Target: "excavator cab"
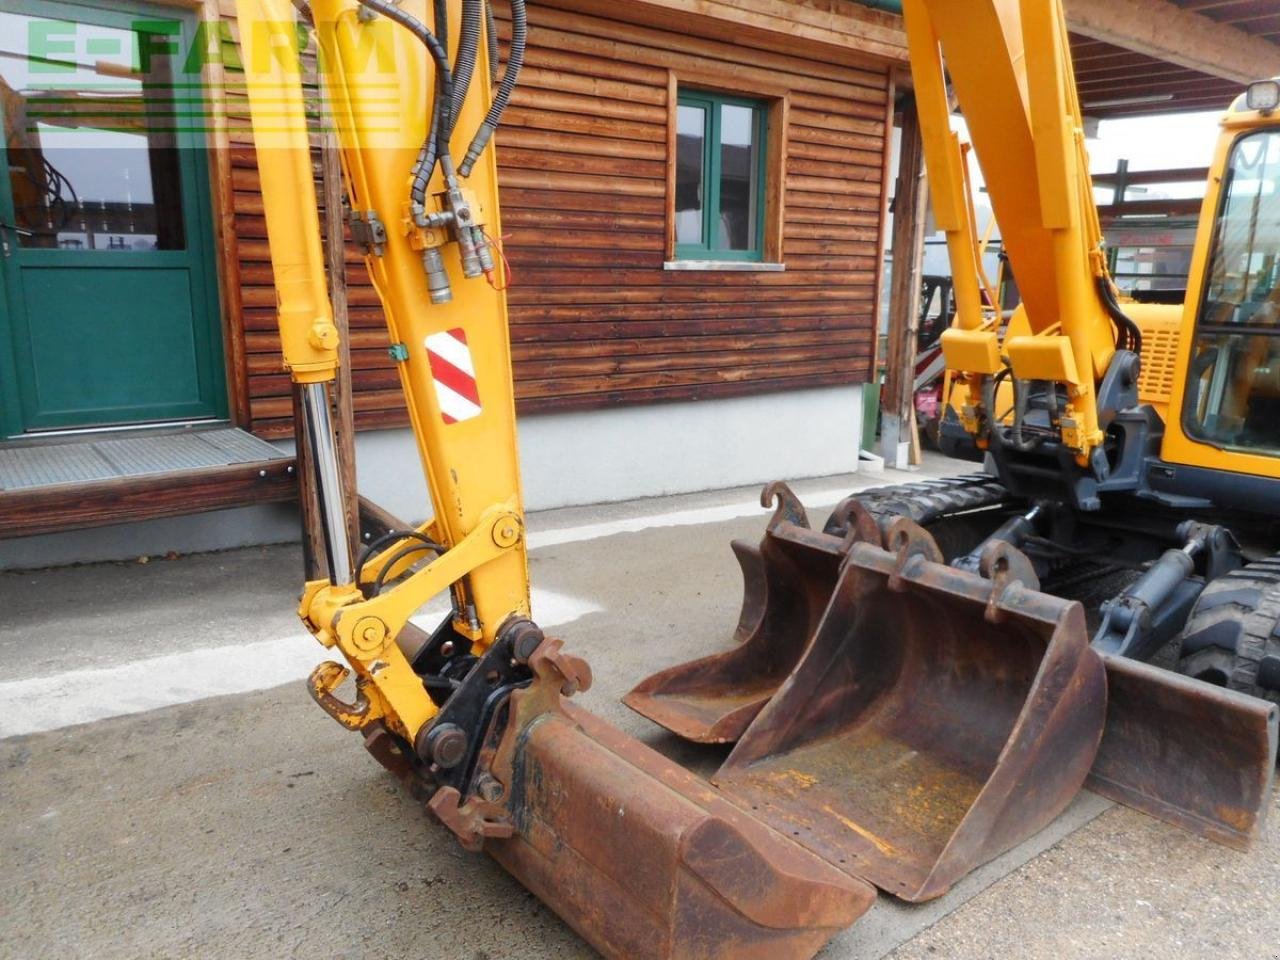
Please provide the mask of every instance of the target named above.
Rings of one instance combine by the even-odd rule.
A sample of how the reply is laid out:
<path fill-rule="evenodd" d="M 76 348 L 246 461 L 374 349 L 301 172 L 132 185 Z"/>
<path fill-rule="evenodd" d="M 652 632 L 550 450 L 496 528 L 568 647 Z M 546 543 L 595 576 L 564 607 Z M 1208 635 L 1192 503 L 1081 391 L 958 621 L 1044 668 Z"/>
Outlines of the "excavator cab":
<path fill-rule="evenodd" d="M 1224 180 L 1203 301 L 1193 341 L 1182 423 L 1189 439 L 1233 451 L 1280 457 L 1280 322 L 1280 128 L 1246 133 L 1233 144 Z"/>

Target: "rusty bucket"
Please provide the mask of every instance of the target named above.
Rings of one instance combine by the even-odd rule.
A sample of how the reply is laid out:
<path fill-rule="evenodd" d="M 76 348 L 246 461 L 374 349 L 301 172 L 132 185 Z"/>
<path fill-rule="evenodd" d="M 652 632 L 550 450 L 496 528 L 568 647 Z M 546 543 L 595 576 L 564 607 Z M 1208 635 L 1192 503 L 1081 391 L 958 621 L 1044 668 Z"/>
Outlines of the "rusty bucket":
<path fill-rule="evenodd" d="M 1071 802 L 1091 768 L 1102 734 L 1106 708 L 1106 679 L 1102 659 L 1090 648 L 1081 605 L 1037 592 L 1033 572 L 1019 568 L 1015 551 L 989 550 L 982 576 L 946 567 L 929 536 L 909 521 L 899 521 L 891 540 L 895 553 L 866 542 L 852 544 L 825 614 L 799 665 L 743 735 L 713 781 L 731 801 L 832 864 L 905 900 L 922 901 L 942 895 L 963 875 L 1043 828 Z"/>
<path fill-rule="evenodd" d="M 583 662 L 562 653 L 560 641 L 547 640 L 529 661 L 535 682 L 510 696 L 509 720 L 482 754 L 478 775 L 488 786 L 463 803 L 457 790 L 438 790 L 429 807 L 471 848 L 482 847 L 609 960 L 807 960 L 872 906 L 876 891 L 867 881 L 847 874 L 726 800 L 711 785 L 564 698 L 564 694 L 588 686 L 590 673 Z"/>
<path fill-rule="evenodd" d="M 852 520 L 850 538 L 843 539 L 811 530 L 804 508 L 785 484 L 777 483 L 764 488 L 762 505 L 776 504 L 776 511 L 758 548 L 739 541 L 732 546 L 743 572 L 744 600 L 733 647 L 721 653 L 680 664 L 649 676 L 622 699 L 627 706 L 685 739 L 703 743 L 735 743 L 803 657 L 830 599 L 846 551 L 853 536 L 880 539 L 877 526 L 864 511 Z"/>

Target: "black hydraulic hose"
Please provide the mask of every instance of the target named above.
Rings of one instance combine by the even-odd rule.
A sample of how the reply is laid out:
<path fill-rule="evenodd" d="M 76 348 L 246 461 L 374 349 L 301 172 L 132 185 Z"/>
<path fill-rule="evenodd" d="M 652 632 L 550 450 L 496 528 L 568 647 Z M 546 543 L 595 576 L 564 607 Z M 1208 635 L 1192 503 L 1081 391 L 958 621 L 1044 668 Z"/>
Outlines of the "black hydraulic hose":
<path fill-rule="evenodd" d="M 441 74 L 440 83 L 445 86 L 451 99 L 453 84 L 453 74 L 447 53 L 437 37 L 419 20 L 387 0 L 357 0 L 361 5 L 384 16 L 407 29 L 427 47 Z"/>
<path fill-rule="evenodd" d="M 463 0 L 462 19 L 457 58 L 454 67 L 454 90 L 452 104 L 452 114 L 455 119 L 459 116 L 468 93 L 472 77 L 478 60 L 480 36 L 482 28 L 484 7 L 483 0 Z"/>
<path fill-rule="evenodd" d="M 411 188 L 411 200 L 419 205 L 425 203 L 426 191 L 437 161 L 443 110 L 442 99 L 437 88 L 437 93 L 434 99 L 429 131 L 421 149 L 413 170 L 413 180 Z"/>
<path fill-rule="evenodd" d="M 436 64 L 438 74 L 436 103 L 433 107 L 432 129 L 420 153 L 413 172 L 413 197 L 420 203 L 425 196 L 426 186 L 436 162 L 436 155 L 440 141 L 446 142 L 445 131 L 451 129 L 452 123 L 449 113 L 452 104 L 454 83 L 452 68 L 446 50 L 437 36 L 415 17 L 386 0 L 358 0 L 361 5 L 408 29 L 426 47 Z M 447 20 L 438 20 L 447 32 Z"/>
<path fill-rule="evenodd" d="M 395 553 L 380 570 L 376 577 L 371 589 L 371 595 L 375 597 L 380 595 L 385 586 L 387 576 L 396 565 L 413 554 L 421 552 L 431 552 L 434 548 L 426 544 L 417 543 L 408 545 Z"/>
<path fill-rule="evenodd" d="M 444 546 L 422 533 L 412 530 L 390 530 L 364 547 L 358 559 L 356 567 L 357 577 L 373 555 L 379 550 L 390 544 L 406 540 L 418 541 L 410 546 L 414 549 L 408 552 L 432 551 L 442 555 L 445 551 Z M 403 548 L 388 563 L 383 566 L 380 572 L 386 574 L 405 553 Z M 369 585 L 361 584 L 362 590 Z"/>
<path fill-rule="evenodd" d="M 443 49 L 448 52 L 450 45 L 450 28 L 448 14 L 448 0 L 433 0 L 433 19 L 434 31 Z M 455 82 L 456 80 L 456 64 L 455 66 Z"/>
<path fill-rule="evenodd" d="M 1098 293 L 1109 315 L 1122 335 L 1117 338 L 1117 348 L 1127 349 L 1141 357 L 1143 340 L 1140 328 L 1123 310 L 1116 298 L 1114 290 L 1108 276 L 1097 277 L 1096 284 Z"/>
<path fill-rule="evenodd" d="M 494 85 L 498 84 L 499 74 L 499 44 L 492 0 L 484 0 L 484 8 L 486 39 L 488 55 L 490 82 Z"/>
<path fill-rule="evenodd" d="M 469 176 L 475 164 L 483 153 L 497 128 L 508 105 L 524 62 L 528 33 L 527 13 L 525 0 L 511 0 L 512 36 L 508 58 L 496 94 L 485 119 L 474 136 L 458 171 L 464 177 Z"/>
<path fill-rule="evenodd" d="M 441 84 L 437 84 L 433 101 L 429 130 L 414 168 L 411 189 L 411 199 L 414 204 L 424 205 L 427 189 L 441 152 L 449 150 L 448 143 L 452 134 L 453 116 L 447 114 Z M 438 40 L 447 51 L 449 39 L 448 6 L 447 0 L 435 0 L 433 10 Z"/>

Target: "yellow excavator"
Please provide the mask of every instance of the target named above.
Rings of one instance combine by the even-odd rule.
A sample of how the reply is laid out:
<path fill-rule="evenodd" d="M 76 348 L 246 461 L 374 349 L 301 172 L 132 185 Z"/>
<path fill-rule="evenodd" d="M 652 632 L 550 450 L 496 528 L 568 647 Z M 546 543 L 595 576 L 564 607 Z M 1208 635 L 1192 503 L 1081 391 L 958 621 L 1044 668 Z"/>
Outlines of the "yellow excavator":
<path fill-rule="evenodd" d="M 686 738 L 736 745 L 708 782 L 578 707 L 570 698 L 592 682 L 588 663 L 537 628 L 530 602 L 506 310 L 492 238 L 502 236 L 493 140 L 524 60 L 525 0 L 511 0 L 512 37 L 503 66 L 486 0 L 236 0 L 287 367 L 299 387 L 329 574 L 304 586 L 299 615 L 321 644 L 339 654 L 309 678 L 313 699 L 415 792 L 465 847 L 490 854 L 603 954 L 613 958 L 808 958 L 870 907 L 877 888 L 912 902 L 939 896 L 969 871 L 1048 825 L 1084 786 L 1229 845 L 1244 847 L 1260 829 L 1274 773 L 1280 570 L 1275 522 L 1280 515 L 1280 447 L 1273 405 L 1280 334 L 1280 83 L 1258 82 L 1229 111 L 1209 190 L 1186 312 L 1122 304 L 1106 274 L 1060 0 L 905 0 L 904 9 L 938 221 L 949 237 L 960 314 L 943 341 L 956 399 L 946 432 L 952 450 L 987 460 L 987 473 L 849 497 L 819 530 L 783 483 L 764 490 L 775 511 L 759 546 L 734 544 L 747 587 L 734 641 L 725 652 L 645 679 L 626 701 Z M 380 296 L 435 516 L 420 528 L 393 530 L 356 554 L 347 530 L 328 390 L 339 363 L 338 334 L 326 292 L 295 6 L 318 38 L 325 101 L 341 150 L 350 228 Z M 948 76 L 967 117 L 1024 299 L 1006 330 L 984 311 L 963 148 L 948 126 Z M 1068 585 L 1096 582 L 1099 558 L 1120 589 L 1100 604 L 1071 598 Z M 409 621 L 431 598 L 449 593 L 453 612 L 429 635 Z M 1181 635 L 1182 673 L 1147 662 Z M 343 811 L 352 829 L 368 829 L 358 810 Z"/>

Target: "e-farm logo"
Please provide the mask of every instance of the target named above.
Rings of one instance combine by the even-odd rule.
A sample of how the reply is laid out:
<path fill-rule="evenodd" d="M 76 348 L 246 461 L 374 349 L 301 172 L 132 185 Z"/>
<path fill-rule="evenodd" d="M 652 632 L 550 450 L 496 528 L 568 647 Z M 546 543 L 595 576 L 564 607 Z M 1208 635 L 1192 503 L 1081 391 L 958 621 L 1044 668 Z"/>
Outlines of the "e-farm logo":
<path fill-rule="evenodd" d="M 22 68 L 0 74 L 0 96 L 21 96 L 22 122 L 30 134 L 49 124 L 69 133 L 68 114 L 76 118 L 75 128 L 88 137 L 96 133 L 205 134 L 219 125 L 233 135 L 250 131 L 247 96 L 250 83 L 264 86 L 257 99 L 259 137 L 287 130 L 278 82 L 300 82 L 303 88 L 309 132 L 335 130 L 335 120 L 319 93 L 327 61 L 313 40 L 313 27 L 299 22 L 241 22 L 236 29 L 225 20 L 192 23 L 163 19 L 138 19 L 116 28 L 49 19 L 27 18 L 24 50 L 9 51 L 9 61 L 20 60 Z M 330 49 L 342 49 L 343 73 L 360 72 L 366 111 L 361 127 L 367 133 L 402 134 L 398 100 L 403 82 L 395 26 L 388 21 L 360 22 L 352 18 L 328 25 Z"/>

